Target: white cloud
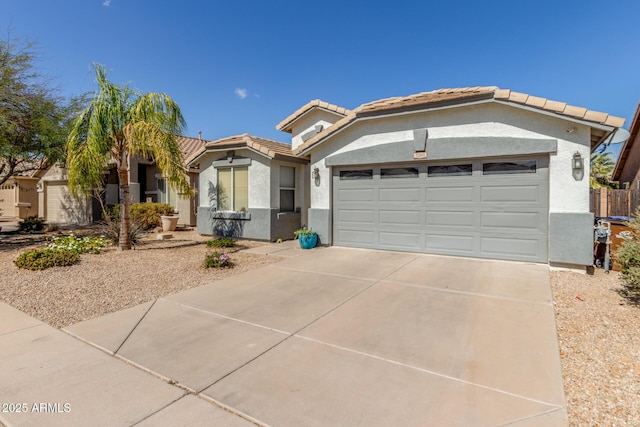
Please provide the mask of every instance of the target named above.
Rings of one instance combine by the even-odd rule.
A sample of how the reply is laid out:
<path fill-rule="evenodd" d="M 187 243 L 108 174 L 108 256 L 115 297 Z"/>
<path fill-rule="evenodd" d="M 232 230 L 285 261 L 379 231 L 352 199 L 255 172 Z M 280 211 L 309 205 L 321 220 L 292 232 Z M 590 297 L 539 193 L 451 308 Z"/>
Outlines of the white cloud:
<path fill-rule="evenodd" d="M 256 93 L 254 93 L 254 97 L 259 98 L 260 98 L 260 94 Z"/>
<path fill-rule="evenodd" d="M 233 93 L 241 99 L 243 99 L 247 97 L 247 89 L 245 88 L 236 88 Z"/>
<path fill-rule="evenodd" d="M 103 0 L 105 1 L 101 4 L 104 6 L 109 7 L 111 3 L 111 0 Z"/>

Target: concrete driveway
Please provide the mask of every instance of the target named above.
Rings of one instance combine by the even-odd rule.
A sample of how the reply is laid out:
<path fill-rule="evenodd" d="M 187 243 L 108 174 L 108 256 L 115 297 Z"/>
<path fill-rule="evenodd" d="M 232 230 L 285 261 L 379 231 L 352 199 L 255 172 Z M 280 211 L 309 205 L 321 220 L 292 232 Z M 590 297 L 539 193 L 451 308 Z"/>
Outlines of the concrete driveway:
<path fill-rule="evenodd" d="M 567 424 L 554 314 L 548 272 L 545 265 L 330 247 L 309 251 L 287 249 L 280 254 L 293 256 L 279 263 L 67 328 L 68 332 L 228 410 L 223 425 L 243 425 L 246 421 L 275 426 L 417 426 L 436 425 L 459 426 L 559 426 Z M 177 416 L 186 424 L 207 424 L 207 411 L 188 411 L 181 398 L 145 419 L 140 425 L 156 425 Z M 275 245 L 256 250 L 280 250 Z"/>

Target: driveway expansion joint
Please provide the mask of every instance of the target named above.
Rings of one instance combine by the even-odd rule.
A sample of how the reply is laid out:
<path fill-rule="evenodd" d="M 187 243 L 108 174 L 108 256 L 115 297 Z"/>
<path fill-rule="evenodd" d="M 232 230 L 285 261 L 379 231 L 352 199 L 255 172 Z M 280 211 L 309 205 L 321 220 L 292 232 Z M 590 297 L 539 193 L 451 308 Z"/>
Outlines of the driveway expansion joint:
<path fill-rule="evenodd" d="M 159 299 L 155 299 L 153 302 L 141 317 L 131 330 L 127 335 L 123 341 L 114 352 L 114 355 L 118 353 L 118 352 L 127 341 L 129 338 L 144 319 L 150 311 L 155 305 L 158 300 Z"/>

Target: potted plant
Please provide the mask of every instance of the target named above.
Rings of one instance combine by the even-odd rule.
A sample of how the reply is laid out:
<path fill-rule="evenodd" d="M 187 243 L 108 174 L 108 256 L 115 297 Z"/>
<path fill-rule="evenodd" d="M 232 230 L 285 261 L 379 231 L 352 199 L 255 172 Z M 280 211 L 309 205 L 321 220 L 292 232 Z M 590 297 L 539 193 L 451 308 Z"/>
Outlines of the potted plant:
<path fill-rule="evenodd" d="M 302 228 L 295 231 L 294 232 L 295 237 L 299 240 L 299 244 L 302 249 L 309 249 L 313 248 L 317 245 L 318 237 L 317 233 L 310 229 Z"/>
<path fill-rule="evenodd" d="M 160 217 L 161 219 L 163 232 L 175 231 L 179 218 L 179 216 L 176 209 L 176 211 L 174 211 L 173 215 L 169 214 L 170 215 L 161 215 Z"/>

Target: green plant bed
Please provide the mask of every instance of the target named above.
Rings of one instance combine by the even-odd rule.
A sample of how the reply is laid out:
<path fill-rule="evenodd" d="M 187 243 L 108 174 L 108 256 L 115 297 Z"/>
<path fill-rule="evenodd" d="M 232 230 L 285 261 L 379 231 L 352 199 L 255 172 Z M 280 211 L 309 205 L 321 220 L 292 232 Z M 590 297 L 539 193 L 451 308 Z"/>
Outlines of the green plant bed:
<path fill-rule="evenodd" d="M 215 239 L 206 242 L 206 246 L 210 248 L 217 248 L 222 247 L 227 248 L 234 247 L 236 244 L 236 240 L 229 238 L 224 237 Z"/>
<path fill-rule="evenodd" d="M 34 249 L 25 251 L 19 255 L 17 259 L 13 262 L 20 268 L 31 270 L 42 270 L 53 267 L 60 266 L 69 266 L 77 263 L 80 259 L 79 254 L 71 250 L 62 248 L 52 249 L 47 248 L 45 249 Z"/>
<path fill-rule="evenodd" d="M 203 265 L 204 268 L 215 268 L 219 269 L 224 268 L 232 268 L 233 264 L 229 256 L 226 252 L 219 252 L 215 251 L 215 252 L 205 255 L 205 259 Z"/>
<path fill-rule="evenodd" d="M 66 249 L 79 254 L 88 253 L 99 254 L 106 245 L 106 240 L 102 237 L 85 237 L 81 238 L 72 233 L 69 236 L 53 237 L 51 241 L 47 246 L 48 249 Z"/>

